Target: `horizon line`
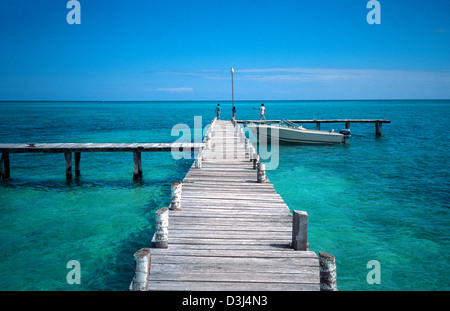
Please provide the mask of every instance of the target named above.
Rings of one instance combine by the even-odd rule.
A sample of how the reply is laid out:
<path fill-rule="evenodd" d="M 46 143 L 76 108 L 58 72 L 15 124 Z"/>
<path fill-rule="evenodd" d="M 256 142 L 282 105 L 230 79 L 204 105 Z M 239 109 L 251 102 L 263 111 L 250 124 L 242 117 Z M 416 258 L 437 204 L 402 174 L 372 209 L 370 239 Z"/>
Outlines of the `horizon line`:
<path fill-rule="evenodd" d="M 384 99 L 262 99 L 234 100 L 234 102 L 252 102 L 256 101 L 260 102 L 289 101 L 348 101 L 428 101 L 450 101 L 450 98 L 447 99 L 443 98 L 424 98 L 390 99 Z M 189 100 L 166 100 L 168 99 L 162 100 L 43 100 L 37 99 L 39 100 L 0 100 L 0 102 L 65 102 L 232 102 L 232 100 L 215 99 Z"/>

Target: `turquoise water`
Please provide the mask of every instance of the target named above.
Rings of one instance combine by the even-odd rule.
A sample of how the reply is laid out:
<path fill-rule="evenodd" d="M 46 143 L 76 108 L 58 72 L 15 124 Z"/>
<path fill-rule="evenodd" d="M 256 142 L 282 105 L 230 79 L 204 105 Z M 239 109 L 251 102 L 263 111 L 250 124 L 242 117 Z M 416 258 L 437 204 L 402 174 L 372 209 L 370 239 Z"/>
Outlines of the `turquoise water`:
<path fill-rule="evenodd" d="M 271 119 L 384 118 L 391 120 L 392 124 L 384 124 L 381 138 L 374 138 L 374 124 L 352 124 L 351 144 L 336 146 L 280 146 L 280 159 L 278 169 L 266 173 L 291 209 L 307 210 L 309 217 L 309 241 L 311 250 L 328 252 L 336 256 L 339 290 L 448 290 L 450 216 L 449 211 L 449 141 L 446 120 L 450 112 L 450 101 L 323 101 L 277 102 L 265 102 L 267 117 Z M 153 234 L 154 210 L 169 204 L 171 182 L 183 179 L 192 160 L 174 160 L 169 153 L 146 153 L 142 155 L 144 179 L 138 183 L 132 181 L 132 153 L 81 153 L 81 180 L 66 182 L 64 156 L 60 154 L 11 154 L 11 179 L 0 183 L 0 290 L 127 290 L 133 273 L 133 253 L 143 247 L 147 247 Z M 194 116 L 203 116 L 203 127 L 214 117 L 215 102 L 0 102 L 0 143 L 45 142 L 172 142 L 179 136 L 171 136 L 171 129 L 176 123 L 194 124 Z M 257 108 L 261 102 L 236 102 L 238 119 L 259 119 Z M 68 260 L 79 260 L 81 267 L 81 284 L 69 285 L 66 280 Z M 370 270 L 366 266 L 369 260 L 379 260 L 381 269 L 381 284 L 367 284 L 366 277 Z M 231 103 L 221 102 L 223 119 L 231 117 Z M 342 124 L 322 124 L 322 130 L 343 128 Z M 304 127 L 314 128 L 314 123 Z"/>

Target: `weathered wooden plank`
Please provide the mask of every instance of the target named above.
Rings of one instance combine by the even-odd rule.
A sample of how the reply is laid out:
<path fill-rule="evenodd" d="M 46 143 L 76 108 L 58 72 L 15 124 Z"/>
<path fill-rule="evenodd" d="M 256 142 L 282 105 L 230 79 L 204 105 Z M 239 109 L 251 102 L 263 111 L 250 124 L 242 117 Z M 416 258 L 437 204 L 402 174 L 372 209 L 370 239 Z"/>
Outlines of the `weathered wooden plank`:
<path fill-rule="evenodd" d="M 170 234 L 171 238 L 175 238 L 206 239 L 229 239 L 230 241 L 238 239 L 246 239 L 251 238 L 255 240 L 261 240 L 278 239 L 282 240 L 287 241 L 292 238 L 292 232 L 275 232 L 271 231 L 267 232 L 255 231 L 236 231 L 232 232 L 208 231 L 199 231 L 170 230 Z"/>
<path fill-rule="evenodd" d="M 168 281 L 157 281 L 149 283 L 149 290 L 152 291 L 225 291 L 300 291 L 317 291 L 320 289 L 318 284 L 312 283 L 313 284 L 285 283 L 266 283 L 234 282 L 214 282 L 213 280 L 205 282 L 183 282 L 166 280 Z"/>
<path fill-rule="evenodd" d="M 303 269 L 303 271 L 296 273 L 273 273 L 269 271 L 266 271 L 259 273 L 253 271 L 247 272 L 213 271 L 215 272 L 203 271 L 197 272 L 184 269 L 175 268 L 170 270 L 167 266 L 161 265 L 164 270 L 162 273 L 161 269 L 157 270 L 151 274 L 153 281 L 167 281 L 171 280 L 181 282 L 186 281 L 190 282 L 195 281 L 211 282 L 212 279 L 216 282 L 229 282 L 252 283 L 285 283 L 289 284 L 296 283 L 313 283 L 317 275 L 317 269 Z"/>
<path fill-rule="evenodd" d="M 225 244 L 220 245 L 214 245 L 214 249 L 221 250 L 264 250 L 265 252 L 276 251 L 292 251 L 292 247 L 288 244 L 256 245 L 247 245 Z M 172 249 L 180 249 L 185 250 L 183 249 L 210 250 L 212 245 L 200 245 L 178 244 L 171 244 Z"/>
<path fill-rule="evenodd" d="M 204 211 L 200 212 L 191 211 L 190 213 L 181 213 L 175 216 L 186 218 L 199 218 L 197 217 L 217 219 L 218 220 L 224 218 L 229 218 L 233 219 L 242 218 L 252 219 L 255 221 L 259 221 L 267 219 L 273 219 L 274 218 L 280 221 L 284 220 L 280 217 L 284 217 L 284 213 L 275 213 L 260 211 L 252 213 L 251 211 L 247 212 L 243 211 L 238 214 L 236 212 L 232 212 L 220 213 L 220 211 L 214 211 L 208 212 Z"/>
<path fill-rule="evenodd" d="M 235 265 L 238 263 L 246 264 L 250 263 L 255 265 L 276 263 L 279 266 L 288 266 L 292 265 L 305 266 L 319 266 L 318 256 L 312 251 L 301 252 L 297 252 L 293 250 L 287 251 L 274 249 L 269 252 L 257 250 L 236 250 L 233 252 L 226 250 L 215 250 L 211 249 L 207 250 L 186 250 L 174 249 L 169 243 L 169 248 L 165 249 L 151 249 L 152 263 L 162 263 L 187 264 L 191 262 L 198 261 L 207 264 L 217 265 L 221 262 L 231 265 Z"/>
<path fill-rule="evenodd" d="M 240 245 L 264 245 L 269 246 L 270 244 L 279 245 L 287 245 L 290 243 L 286 241 L 287 240 L 282 238 L 258 239 L 247 238 L 237 239 L 223 239 L 217 238 L 213 239 L 201 238 L 181 238 L 169 237 L 169 244 L 180 244 L 203 245 L 229 245 L 233 244 Z"/>

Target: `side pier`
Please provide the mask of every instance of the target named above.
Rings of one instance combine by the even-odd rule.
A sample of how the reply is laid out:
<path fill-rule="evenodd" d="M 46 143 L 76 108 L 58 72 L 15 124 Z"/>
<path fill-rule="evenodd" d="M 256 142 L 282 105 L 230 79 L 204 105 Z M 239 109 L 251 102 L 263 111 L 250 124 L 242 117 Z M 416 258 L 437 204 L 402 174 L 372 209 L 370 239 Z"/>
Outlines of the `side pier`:
<path fill-rule="evenodd" d="M 10 153 L 60 153 L 64 154 L 66 169 L 66 180 L 72 180 L 72 154 L 74 155 L 75 165 L 75 176 L 80 178 L 81 172 L 80 166 L 81 152 L 133 152 L 133 179 L 137 180 L 142 178 L 142 171 L 141 152 L 166 152 L 189 151 L 200 152 L 205 146 L 201 143 L 36 143 L 29 143 L 25 144 L 0 144 L 0 153 L 2 154 L 0 162 L 0 179 L 8 179 L 11 177 L 10 162 Z"/>
<path fill-rule="evenodd" d="M 134 256 L 135 268 L 130 290 L 144 290 L 159 291 L 163 290 L 216 291 L 280 291 L 321 290 L 321 278 L 319 259 L 315 252 L 307 250 L 309 246 L 307 237 L 308 215 L 305 211 L 291 211 L 265 175 L 265 165 L 259 162 L 259 156 L 243 134 L 242 127 L 238 125 L 234 126 L 230 121 L 214 121 L 205 137 L 206 149 L 197 155 L 196 160 L 182 181 L 172 183 L 172 204 L 156 212 L 156 230 L 150 247 L 139 250 Z"/>
<path fill-rule="evenodd" d="M 311 120 L 288 120 L 294 123 L 316 123 L 316 129 L 319 130 L 322 123 L 341 123 L 345 124 L 345 129 L 350 129 L 350 123 L 371 123 L 375 124 L 375 133 L 376 137 L 381 137 L 381 129 L 383 124 L 387 123 L 391 123 L 391 121 L 386 119 L 328 119 L 320 120 L 315 119 Z M 248 123 L 278 123 L 282 120 L 236 120 L 237 123 L 245 124 Z"/>

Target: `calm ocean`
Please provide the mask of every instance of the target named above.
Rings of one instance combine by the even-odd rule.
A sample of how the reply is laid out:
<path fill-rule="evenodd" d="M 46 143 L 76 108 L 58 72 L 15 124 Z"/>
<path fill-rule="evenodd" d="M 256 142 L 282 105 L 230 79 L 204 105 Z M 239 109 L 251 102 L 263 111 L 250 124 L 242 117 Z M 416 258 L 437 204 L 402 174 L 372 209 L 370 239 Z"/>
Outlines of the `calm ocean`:
<path fill-rule="evenodd" d="M 448 275 L 450 268 L 450 197 L 450 143 L 447 119 L 450 115 L 450 101 L 264 101 L 268 119 L 385 118 L 393 122 L 383 125 L 381 138 L 375 138 L 375 126 L 371 124 L 351 124 L 351 145 L 325 146 L 280 145 L 280 163 L 276 170 L 267 172 L 268 177 L 290 208 L 304 210 L 309 214 L 309 241 L 311 250 L 328 252 L 336 256 L 339 290 L 450 290 Z M 11 154 L 11 179 L 0 183 L 0 290 L 127 290 L 133 275 L 133 253 L 143 247 L 148 247 L 153 234 L 154 210 L 169 204 L 171 183 L 182 179 L 191 165 L 192 160 L 174 160 L 169 153 L 142 153 L 144 181 L 132 182 L 132 153 L 81 153 L 81 177 L 79 181 L 65 182 L 65 157 L 61 154 Z M 195 116 L 203 116 L 203 127 L 212 120 L 217 102 L 0 102 L 0 143 L 51 142 L 173 142 L 179 137 L 171 135 L 171 129 L 178 122 L 193 126 Z M 257 119 L 260 102 L 236 102 L 237 119 Z M 69 270 L 66 265 L 69 260 L 78 260 L 81 265 L 81 285 L 71 285 L 65 280 Z M 381 284 L 367 283 L 367 262 L 377 259 L 381 268 Z M 223 120 L 231 117 L 231 102 L 221 102 Z M 344 128 L 344 124 L 322 124 L 323 130 Z M 305 124 L 305 128 L 314 128 L 315 124 Z"/>

